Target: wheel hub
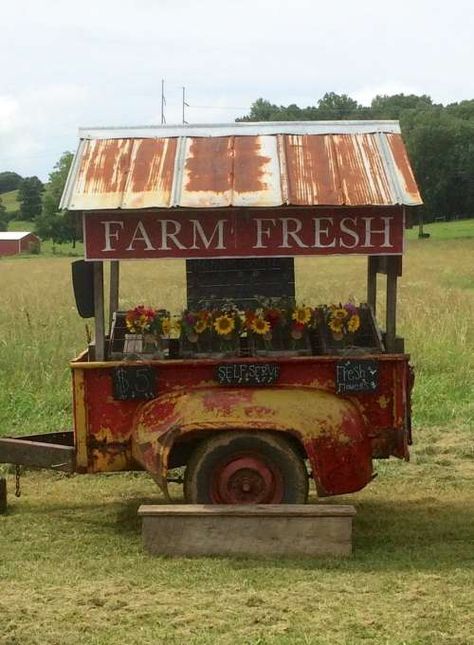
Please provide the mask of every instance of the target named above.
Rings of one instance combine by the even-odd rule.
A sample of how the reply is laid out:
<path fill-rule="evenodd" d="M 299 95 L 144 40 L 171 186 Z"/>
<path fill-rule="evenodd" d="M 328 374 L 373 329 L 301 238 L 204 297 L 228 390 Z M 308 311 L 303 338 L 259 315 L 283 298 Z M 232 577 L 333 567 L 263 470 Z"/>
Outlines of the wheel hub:
<path fill-rule="evenodd" d="M 283 495 L 283 485 L 280 473 L 272 464 L 265 461 L 261 456 L 243 455 L 232 459 L 216 469 L 211 485 L 211 496 L 213 503 L 230 504 L 246 504 L 281 503 Z"/>

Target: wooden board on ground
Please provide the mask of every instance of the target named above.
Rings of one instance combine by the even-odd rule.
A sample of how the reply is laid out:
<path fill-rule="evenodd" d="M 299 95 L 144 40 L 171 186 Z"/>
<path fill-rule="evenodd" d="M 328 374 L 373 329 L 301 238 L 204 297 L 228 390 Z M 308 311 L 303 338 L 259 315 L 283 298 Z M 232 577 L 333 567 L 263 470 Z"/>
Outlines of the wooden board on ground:
<path fill-rule="evenodd" d="M 353 506 L 345 505 L 268 505 L 142 505 L 137 512 L 142 519 L 142 533 L 145 550 L 154 555 L 187 556 L 242 555 L 267 556 L 349 556 L 352 550 L 352 519 L 356 512 Z"/>

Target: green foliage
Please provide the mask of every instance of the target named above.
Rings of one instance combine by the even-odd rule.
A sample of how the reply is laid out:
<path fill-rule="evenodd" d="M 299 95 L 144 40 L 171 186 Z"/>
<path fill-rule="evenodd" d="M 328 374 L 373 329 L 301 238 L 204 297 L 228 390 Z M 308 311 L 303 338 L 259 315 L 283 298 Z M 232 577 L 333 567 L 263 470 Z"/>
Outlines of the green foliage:
<path fill-rule="evenodd" d="M 317 105 L 301 108 L 293 104 L 288 106 L 277 106 L 262 98 L 254 102 L 248 114 L 236 121 L 267 121 L 369 119 L 398 119 L 400 124 L 425 204 L 423 208 L 425 222 L 440 216 L 448 219 L 471 216 L 474 211 L 474 100 L 464 101 L 446 106 L 435 104 L 428 95 L 378 95 L 372 101 L 370 107 L 364 107 L 345 94 L 339 95 L 331 91 L 317 101 Z"/>
<path fill-rule="evenodd" d="M 41 215 L 37 218 L 36 225 L 36 231 L 42 239 L 49 239 L 53 241 L 53 245 L 71 241 L 75 241 L 76 235 L 74 217 L 66 211 L 60 211 L 59 206 L 61 197 L 67 178 L 68 173 L 73 159 L 73 154 L 65 151 L 50 174 L 48 183 L 43 196 L 43 205 Z"/>
<path fill-rule="evenodd" d="M 20 175 L 14 172 L 9 171 L 5 171 L 0 173 L 0 194 L 18 189 L 22 179 Z"/>
<path fill-rule="evenodd" d="M 43 185 L 40 179 L 35 176 L 27 177 L 20 182 L 18 190 L 18 200 L 20 203 L 20 217 L 24 220 L 33 220 L 40 215 L 42 207 L 42 199 Z"/>

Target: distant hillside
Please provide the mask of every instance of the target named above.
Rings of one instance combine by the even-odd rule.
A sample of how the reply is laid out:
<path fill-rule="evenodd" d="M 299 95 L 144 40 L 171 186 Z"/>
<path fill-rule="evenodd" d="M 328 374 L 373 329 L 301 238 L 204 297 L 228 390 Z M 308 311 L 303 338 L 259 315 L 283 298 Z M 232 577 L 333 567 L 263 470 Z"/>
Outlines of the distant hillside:
<path fill-rule="evenodd" d="M 19 212 L 20 205 L 17 200 L 18 190 L 14 190 L 0 194 L 2 202 L 6 209 L 7 214 L 11 215 L 12 214 Z"/>

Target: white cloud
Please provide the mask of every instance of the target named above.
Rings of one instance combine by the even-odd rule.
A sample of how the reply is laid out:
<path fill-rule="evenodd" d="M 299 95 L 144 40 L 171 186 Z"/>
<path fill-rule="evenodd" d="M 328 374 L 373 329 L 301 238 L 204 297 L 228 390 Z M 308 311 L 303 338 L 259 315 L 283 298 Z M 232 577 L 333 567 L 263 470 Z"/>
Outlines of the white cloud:
<path fill-rule="evenodd" d="M 87 91 L 84 87 L 71 84 L 56 85 L 30 89 L 15 96 L 0 96 L 0 170 L 13 169 L 24 175 L 40 174 L 45 180 L 48 170 L 42 170 L 47 162 L 49 171 L 66 147 L 74 147 L 78 109 L 87 100 Z"/>
<path fill-rule="evenodd" d="M 0 95 L 0 134 L 3 132 L 9 133 L 15 126 L 15 123 L 18 117 L 18 103 L 13 97 Z"/>
<path fill-rule="evenodd" d="M 180 87 L 186 85 L 188 102 L 195 107 L 186 111 L 188 122 L 230 121 L 246 112 L 245 108 L 260 96 L 278 104 L 313 105 L 326 92 L 346 93 L 367 104 L 375 94 L 426 93 L 442 103 L 474 97 L 474 76 L 471 70 L 474 53 L 472 0 L 398 0 L 397 4 L 372 0 L 356 3 L 351 0 L 328 3 L 306 0 L 168 0 L 83 0 L 79 6 L 71 0 L 15 0 L 2 6 L 2 21 L 5 25 L 0 42 L 2 77 L 0 104 L 0 171 L 6 168 L 46 176 L 63 150 L 76 147 L 77 126 L 141 124 L 160 121 L 160 79 L 166 78 L 167 122 L 181 122 Z"/>

